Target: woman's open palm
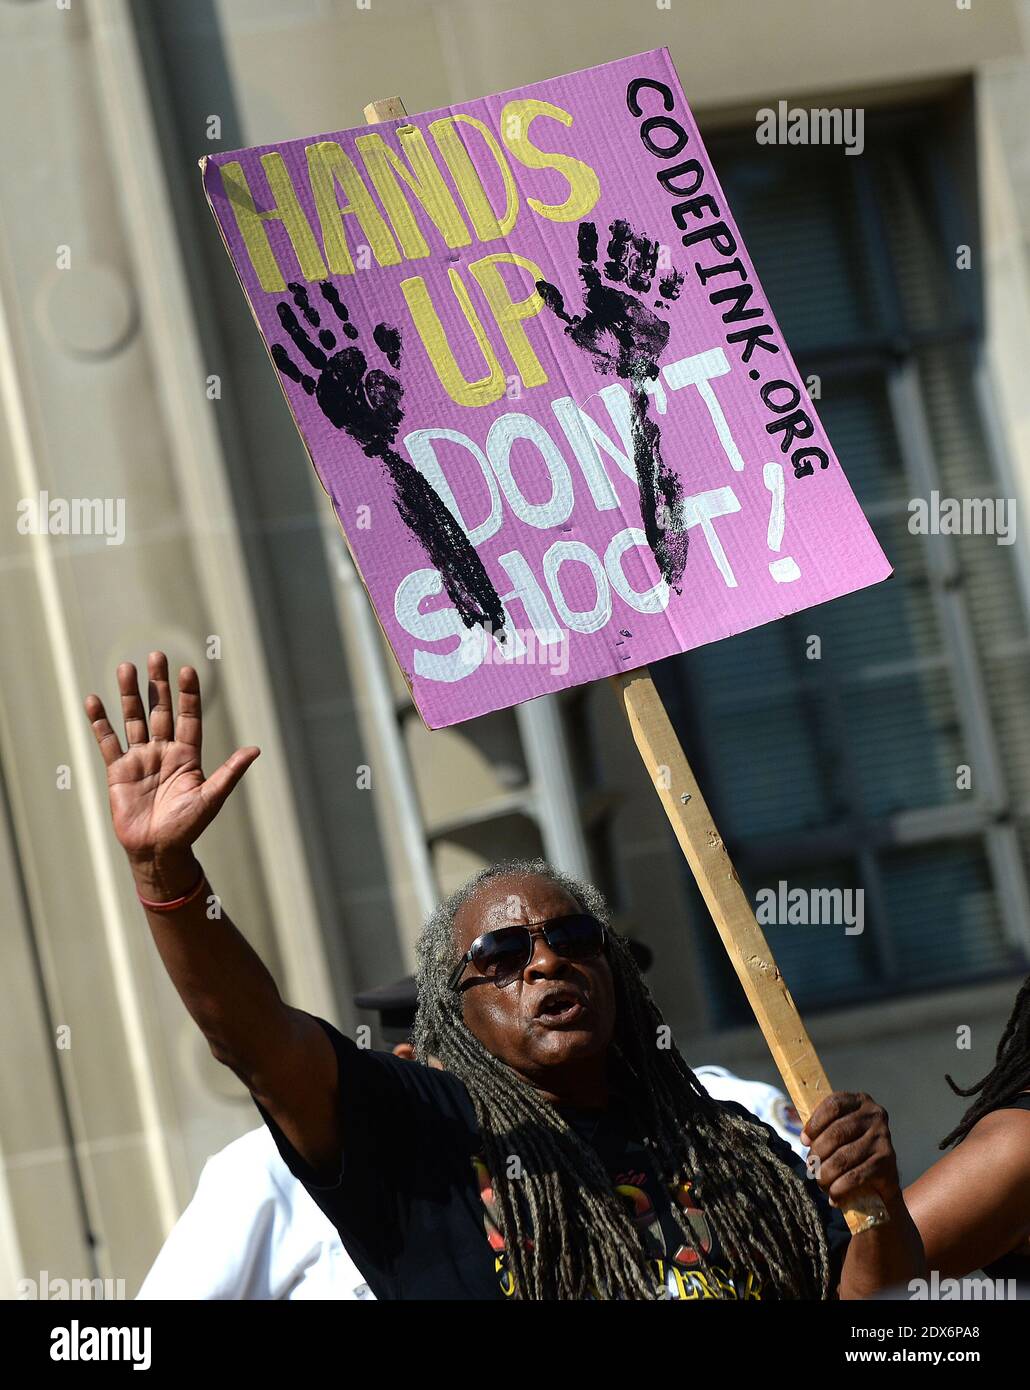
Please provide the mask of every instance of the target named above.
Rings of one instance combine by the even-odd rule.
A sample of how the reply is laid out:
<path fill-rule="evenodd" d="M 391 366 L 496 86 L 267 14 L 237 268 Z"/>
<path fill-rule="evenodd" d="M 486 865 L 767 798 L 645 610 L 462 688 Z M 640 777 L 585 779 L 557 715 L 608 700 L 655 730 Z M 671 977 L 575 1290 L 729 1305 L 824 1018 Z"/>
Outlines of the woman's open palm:
<path fill-rule="evenodd" d="M 193 667 L 182 667 L 179 673 L 179 706 L 177 719 L 173 714 L 166 655 L 155 651 L 148 658 L 150 728 L 138 687 L 136 667 L 122 662 L 117 671 L 127 745 L 124 752 L 98 696 L 89 695 L 84 704 L 106 767 L 112 819 L 118 840 L 132 859 L 151 858 L 188 849 L 207 827 L 260 750 L 253 747 L 238 749 L 206 780 L 201 767 L 202 717 L 199 679 Z"/>

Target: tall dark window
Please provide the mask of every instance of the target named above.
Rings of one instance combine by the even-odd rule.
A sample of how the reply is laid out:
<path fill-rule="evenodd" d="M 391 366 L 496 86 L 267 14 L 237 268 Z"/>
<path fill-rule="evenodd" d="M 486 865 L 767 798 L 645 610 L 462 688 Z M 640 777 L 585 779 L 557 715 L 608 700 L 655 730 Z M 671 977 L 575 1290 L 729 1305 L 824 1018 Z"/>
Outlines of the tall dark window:
<path fill-rule="evenodd" d="M 752 131 L 709 139 L 713 161 L 803 378 L 818 378 L 817 408 L 855 492 L 896 572 L 881 585 L 662 664 L 657 677 L 752 900 L 764 887 L 863 889 L 864 932 L 848 936 L 839 926 L 774 925 L 766 931 L 799 1006 L 810 1009 L 1026 971 L 1030 933 L 1027 874 L 1030 863 L 1030 641 L 1016 545 L 998 544 L 995 535 L 915 536 L 909 529 L 911 498 L 1011 498 L 991 421 L 990 383 L 984 368 L 971 102 L 961 95 L 943 107 L 866 115 L 866 153 L 848 157 L 841 148 L 759 147 Z M 715 1025 L 729 1025 L 746 1017 L 746 1005 L 698 900 L 699 944 L 711 987 Z"/>

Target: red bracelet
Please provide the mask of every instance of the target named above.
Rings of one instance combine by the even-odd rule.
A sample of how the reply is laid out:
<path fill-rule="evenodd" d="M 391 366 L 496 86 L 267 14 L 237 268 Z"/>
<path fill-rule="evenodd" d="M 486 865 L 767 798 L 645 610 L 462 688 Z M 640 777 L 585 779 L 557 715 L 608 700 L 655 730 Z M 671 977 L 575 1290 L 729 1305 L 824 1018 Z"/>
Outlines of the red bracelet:
<path fill-rule="evenodd" d="M 206 881 L 204 870 L 201 866 L 199 879 L 193 888 L 186 894 L 174 900 L 157 902 L 144 898 L 137 888 L 137 897 L 146 910 L 157 913 L 167 913 L 180 908 L 195 899 L 201 891 Z"/>

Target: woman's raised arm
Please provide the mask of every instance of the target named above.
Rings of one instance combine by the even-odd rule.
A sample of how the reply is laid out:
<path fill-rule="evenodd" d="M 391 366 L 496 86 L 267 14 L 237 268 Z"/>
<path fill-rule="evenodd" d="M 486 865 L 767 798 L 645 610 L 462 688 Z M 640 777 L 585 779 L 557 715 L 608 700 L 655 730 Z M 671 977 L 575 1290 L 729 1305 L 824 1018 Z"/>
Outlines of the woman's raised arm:
<path fill-rule="evenodd" d="M 127 747 L 123 750 L 98 696 L 88 695 L 84 705 L 106 766 L 112 822 L 118 839 L 126 853 L 158 952 L 184 1004 L 203 1033 L 215 1058 L 234 1072 L 274 1118 L 299 1153 L 316 1169 L 337 1163 L 341 1152 L 336 1103 L 337 1065 L 331 1042 L 314 1018 L 285 1004 L 268 970 L 223 910 L 208 916 L 212 892 L 192 848 L 260 752 L 256 747 L 239 748 L 206 779 L 201 768 L 202 716 L 199 678 L 192 666 L 180 669 L 178 716 L 174 715 L 165 654 L 156 651 L 149 655 L 149 726 L 133 664 L 124 662 L 117 671 Z"/>

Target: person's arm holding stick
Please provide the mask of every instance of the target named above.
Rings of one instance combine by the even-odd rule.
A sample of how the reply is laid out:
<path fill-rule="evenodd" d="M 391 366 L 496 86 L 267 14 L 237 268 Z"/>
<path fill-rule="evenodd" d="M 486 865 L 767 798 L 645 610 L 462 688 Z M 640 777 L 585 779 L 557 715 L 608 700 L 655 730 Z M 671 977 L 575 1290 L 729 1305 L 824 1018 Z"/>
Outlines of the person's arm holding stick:
<path fill-rule="evenodd" d="M 913 1279 L 926 1277 L 926 1260 L 920 1235 L 905 1205 L 886 1110 L 865 1093 L 835 1092 L 822 1101 L 806 1122 L 800 1141 L 809 1146 L 808 1167 L 832 1204 L 843 1207 L 857 1191 L 873 1192 L 882 1200 L 890 1219 L 853 1234 L 842 1269 L 840 1297 L 847 1300 L 873 1297 L 883 1289 L 907 1287 Z"/>
<path fill-rule="evenodd" d="M 84 704 L 106 766 L 111 811 L 115 832 L 129 859 L 137 890 L 161 959 L 186 1008 L 206 1038 L 213 1056 L 234 1072 L 279 1125 L 298 1151 L 314 1168 L 338 1162 L 342 1148 L 336 1100 L 337 1070 L 333 1047 L 315 1018 L 286 1004 L 264 964 L 221 907 L 217 915 L 207 915 L 211 888 L 191 848 L 261 751 L 255 747 L 239 748 L 206 779 L 201 769 L 202 716 L 199 678 L 192 666 L 180 669 L 178 715 L 173 712 L 166 655 L 155 651 L 149 655 L 149 725 L 133 664 L 120 664 L 118 678 L 127 747 L 123 749 L 98 696 L 89 695 Z"/>

